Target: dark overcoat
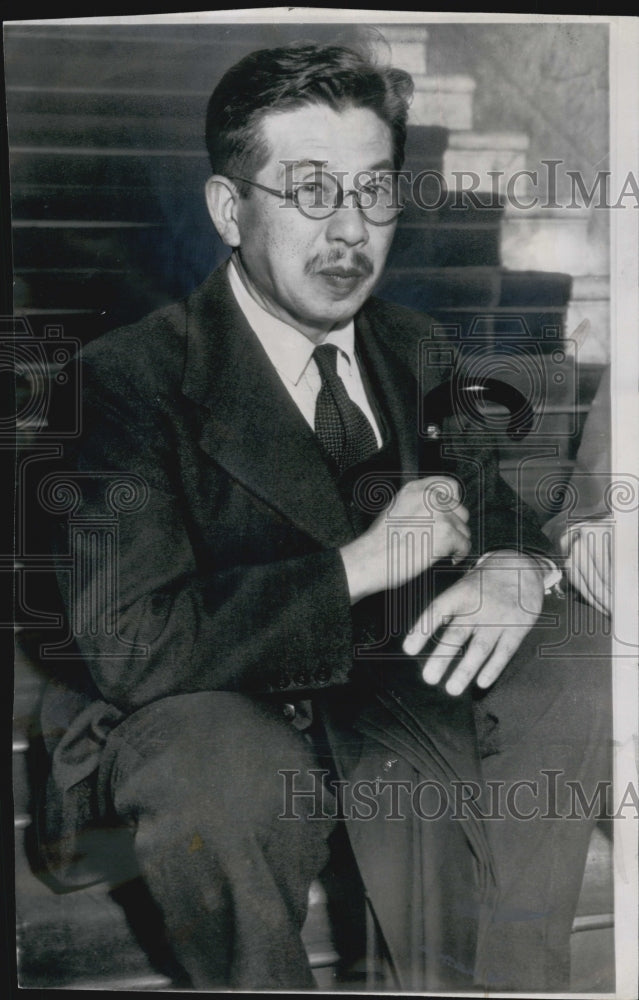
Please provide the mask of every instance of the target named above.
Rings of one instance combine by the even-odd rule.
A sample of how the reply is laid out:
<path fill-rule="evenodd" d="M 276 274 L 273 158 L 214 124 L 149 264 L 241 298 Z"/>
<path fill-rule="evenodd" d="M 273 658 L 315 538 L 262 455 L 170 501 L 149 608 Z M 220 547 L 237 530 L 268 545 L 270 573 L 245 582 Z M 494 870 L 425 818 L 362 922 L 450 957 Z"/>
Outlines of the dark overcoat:
<path fill-rule="evenodd" d="M 386 686 L 379 630 L 387 637 L 386 597 L 352 610 L 339 547 L 350 541 L 375 514 L 374 497 L 388 503 L 391 493 L 416 476 L 446 471 L 458 476 L 471 517 L 472 556 L 501 547 L 547 550 L 547 541 L 500 477 L 494 454 L 475 437 L 469 448 L 446 454 L 420 432 L 431 416 L 420 411 L 420 402 L 442 377 L 439 369 L 419 364 L 421 346 L 431 335 L 429 318 L 377 299 L 369 300 L 355 319 L 357 348 L 382 424 L 392 439 L 393 466 L 378 470 L 386 487 L 376 493 L 373 479 L 365 499 L 345 495 L 313 433 L 289 395 L 234 300 L 223 271 L 217 271 L 183 301 L 89 344 L 82 356 L 83 436 L 66 446 L 65 465 L 53 474 L 74 481 L 81 495 L 72 519 L 98 525 L 113 515 L 113 485 L 121 475 L 128 482 L 118 506 L 116 584 L 61 572 L 58 579 L 83 665 L 60 660 L 59 679 L 45 697 L 43 724 L 53 762 L 47 803 L 50 859 L 70 885 L 92 879 L 95 873 L 79 864 L 72 837 L 88 819 L 92 801 L 91 783 L 106 735 L 120 720 L 153 701 L 181 693 L 224 689 L 277 698 L 286 703 L 317 700 L 341 773 L 359 773 L 362 746 L 381 732 L 380 753 L 404 745 L 407 760 L 426 775 L 453 777 L 468 762 L 464 777 L 472 776 L 476 753 L 472 717 L 467 700 L 432 700 L 423 707 L 424 740 L 401 713 L 399 692 Z M 414 898 L 414 861 L 389 853 L 384 862 L 396 871 L 394 900 L 372 897 L 383 929 L 385 906 L 395 927 L 405 898 Z M 354 717 L 342 708 L 361 700 L 361 679 L 369 668 L 377 693 L 356 723 L 354 748 L 342 752 Z M 378 865 L 379 850 L 370 852 L 371 837 L 353 837 L 364 878 Z M 389 647 L 394 673 L 409 679 L 417 664 L 397 655 L 402 636 L 395 633 Z M 70 543 L 68 518 L 60 516 L 53 529 L 57 551 L 67 558 Z M 481 833 L 464 833 L 475 864 L 482 859 Z M 104 628 L 78 623 L 79 608 L 91 606 Z M 401 738 L 384 737 L 398 724 Z"/>

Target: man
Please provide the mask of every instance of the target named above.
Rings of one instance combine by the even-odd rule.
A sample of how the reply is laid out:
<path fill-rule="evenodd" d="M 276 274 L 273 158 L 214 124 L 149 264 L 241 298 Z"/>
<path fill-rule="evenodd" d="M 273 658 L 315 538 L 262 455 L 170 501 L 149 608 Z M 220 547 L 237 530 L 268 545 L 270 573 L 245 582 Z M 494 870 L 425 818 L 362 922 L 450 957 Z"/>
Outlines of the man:
<path fill-rule="evenodd" d="M 418 369 L 419 345 L 429 333 L 428 319 L 370 297 L 384 266 L 399 212 L 393 173 L 402 166 L 411 80 L 402 70 L 378 69 L 352 50 L 310 45 L 256 52 L 228 71 L 208 103 L 207 138 L 213 173 L 205 188 L 210 215 L 232 258 L 186 300 L 89 345 L 83 356 L 83 437 L 69 454 L 69 480 L 81 484 L 80 518 L 100 524 L 118 474 L 138 488 L 120 508 L 117 581 L 108 581 L 89 552 L 75 551 L 76 575 L 60 572 L 60 589 L 91 679 L 52 688 L 44 704 L 45 732 L 58 732 L 47 802 L 49 862 L 77 880 L 75 826 L 95 818 L 131 830 L 138 866 L 163 917 L 171 946 L 195 988 L 302 988 L 314 985 L 300 938 L 310 882 L 323 870 L 341 813 L 395 981 L 400 989 L 561 988 L 566 984 L 568 941 L 591 825 L 558 817 L 567 789 L 555 781 L 556 808 L 539 821 L 524 796 L 492 811 L 485 793 L 565 772 L 589 791 L 606 772 L 606 671 L 587 644 L 539 661 L 539 646 L 564 638 L 557 601 L 539 621 L 549 569 L 546 539 L 503 482 L 484 436 L 463 431 L 452 451 L 419 433 L 419 403 L 438 382 L 437 372 Z M 385 810 L 352 809 L 349 794 L 366 786 L 409 791 L 411 809 L 389 820 Z M 88 606 L 109 628 L 77 626 Z M 62 554 L 69 548 L 62 518 L 55 543 Z M 318 809 L 318 777 L 326 771 L 325 793 Z"/>

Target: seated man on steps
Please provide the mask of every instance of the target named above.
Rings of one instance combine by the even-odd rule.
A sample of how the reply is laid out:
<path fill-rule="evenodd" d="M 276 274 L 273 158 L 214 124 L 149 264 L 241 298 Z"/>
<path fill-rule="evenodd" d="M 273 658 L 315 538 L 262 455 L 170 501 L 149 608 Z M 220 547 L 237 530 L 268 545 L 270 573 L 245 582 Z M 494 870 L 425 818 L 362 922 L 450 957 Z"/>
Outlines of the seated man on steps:
<path fill-rule="evenodd" d="M 140 871 L 161 913 L 175 954 L 195 988 L 296 989 L 314 985 L 300 936 L 311 881 L 327 866 L 335 828 L 346 829 L 397 988 L 404 990 L 565 989 L 568 981 L 568 942 L 594 817 L 566 823 L 570 779 L 588 795 L 607 777 L 609 663 L 592 637 L 570 636 L 565 604 L 549 592 L 549 542 L 501 478 L 486 436 L 463 426 L 451 447 L 420 434 L 420 400 L 438 383 L 439 371 L 419 370 L 419 344 L 430 334 L 429 318 L 373 298 L 400 214 L 394 179 L 402 164 L 412 79 L 402 70 L 379 68 L 349 48 L 304 45 L 255 52 L 228 71 L 210 98 L 205 132 L 213 171 L 205 189 L 209 212 L 231 258 L 185 300 L 94 341 L 83 353 L 83 437 L 68 447 L 59 480 L 79 484 L 83 522 L 99 524 L 116 477 L 138 485 L 138 495 L 120 506 L 116 584 L 78 551 L 77 573 L 59 572 L 60 589 L 87 669 L 82 683 L 53 685 L 43 704 L 44 731 L 55 733 L 45 815 L 48 864 L 72 881 L 75 835 L 94 822 L 130 830 Z M 67 526 L 61 516 L 52 531 L 57 552 L 68 554 Z M 82 625 L 82 609 L 90 606 L 109 629 Z"/>

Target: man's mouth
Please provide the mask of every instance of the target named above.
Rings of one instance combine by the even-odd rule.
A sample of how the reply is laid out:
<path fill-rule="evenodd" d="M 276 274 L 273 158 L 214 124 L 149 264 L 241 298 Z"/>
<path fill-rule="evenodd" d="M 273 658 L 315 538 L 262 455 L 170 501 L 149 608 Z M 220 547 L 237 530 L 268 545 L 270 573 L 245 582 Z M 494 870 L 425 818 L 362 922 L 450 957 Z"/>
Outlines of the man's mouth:
<path fill-rule="evenodd" d="M 338 299 L 347 298 L 360 290 L 367 275 L 363 270 L 355 267 L 344 267 L 331 266 L 321 269 L 317 272 L 325 290 Z"/>
<path fill-rule="evenodd" d="M 320 273 L 327 277 L 346 280 L 362 278 L 366 276 L 364 271 L 358 268 L 352 267 L 342 267 L 332 266 L 327 268 L 321 269 Z"/>

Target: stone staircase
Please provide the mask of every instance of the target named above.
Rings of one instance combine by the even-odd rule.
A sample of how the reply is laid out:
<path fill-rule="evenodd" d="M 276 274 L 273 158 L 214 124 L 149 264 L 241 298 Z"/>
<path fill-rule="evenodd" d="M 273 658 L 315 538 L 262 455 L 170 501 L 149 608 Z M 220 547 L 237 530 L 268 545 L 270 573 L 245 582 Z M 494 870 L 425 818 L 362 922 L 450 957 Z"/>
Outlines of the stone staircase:
<path fill-rule="evenodd" d="M 208 172 L 202 132 L 207 97 L 224 70 L 252 49 L 301 37 L 334 41 L 335 26 L 202 26 L 10 27 L 4 32 L 14 228 L 15 314 L 27 318 L 36 336 L 53 327 L 83 342 L 189 292 L 227 254 L 208 219 L 202 190 Z M 392 62 L 411 70 L 416 81 L 406 169 L 434 172 L 445 180 L 424 188 L 425 201 L 442 203 L 426 210 L 409 205 L 401 220 L 380 295 L 433 314 L 446 336 L 466 345 L 480 342 L 502 367 L 521 347 L 538 360 L 543 389 L 536 401 L 539 419 L 535 436 L 543 457 L 521 464 L 522 450 L 502 440 L 502 472 L 538 510 L 537 480 L 551 468 L 560 480 L 569 474 L 580 431 L 607 355 L 608 281 L 597 247 L 588 247 L 586 214 L 515 210 L 505 195 L 508 176 L 527 167 L 528 136 L 519 132 L 473 131 L 474 79 L 462 74 L 428 74 L 426 28 L 383 27 Z M 16 814 L 16 885 L 20 979 L 24 988 L 92 986 L 156 990 L 179 983 L 158 927 L 138 918 L 123 895 L 98 885 L 69 895 L 56 895 L 31 871 L 24 845 L 30 822 L 29 745 L 42 678 L 27 641 L 17 644 L 13 789 Z M 574 989 L 613 989 L 610 840 L 599 830 L 593 840 L 573 941 Z M 335 973 L 338 952 L 321 885 L 313 885 L 305 934 L 319 986 L 339 989 Z M 586 317 L 595 331 L 580 348 L 575 379 L 575 350 L 562 341 Z M 464 209 L 456 203 L 461 174 L 471 171 L 481 179 Z M 377 966 L 370 957 L 361 982 L 374 986 Z M 358 36 L 358 25 L 345 26 L 339 30 L 344 42 Z M 568 429 L 549 458 L 548 447 L 564 424 Z M 31 435 L 26 424 L 20 433 L 28 450 Z"/>

